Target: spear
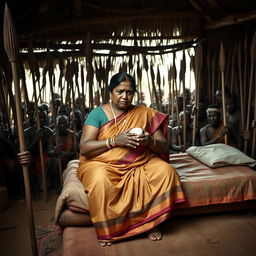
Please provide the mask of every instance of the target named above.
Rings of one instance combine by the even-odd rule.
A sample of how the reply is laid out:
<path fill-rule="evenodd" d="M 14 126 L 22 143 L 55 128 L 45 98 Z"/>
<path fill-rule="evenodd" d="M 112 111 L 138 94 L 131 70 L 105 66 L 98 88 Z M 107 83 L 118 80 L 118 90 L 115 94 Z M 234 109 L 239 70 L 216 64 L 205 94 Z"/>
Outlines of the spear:
<path fill-rule="evenodd" d="M 86 108 L 85 101 L 85 87 L 84 80 L 85 82 L 84 75 L 84 65 L 81 65 L 80 70 L 80 74 L 82 89 L 82 114 L 84 119 L 85 115 L 85 106 Z M 80 94 L 79 97 L 80 99 Z M 103 95 L 102 96 L 103 98 Z"/>
<path fill-rule="evenodd" d="M 187 131 L 187 124 L 186 111 L 186 107 L 185 90 L 185 79 L 186 65 L 185 50 L 183 50 L 183 57 L 181 61 L 180 69 L 181 77 L 183 92 L 183 144 L 186 145 Z"/>
<path fill-rule="evenodd" d="M 64 62 L 62 56 L 59 58 L 59 69 L 60 71 L 58 83 L 58 87 L 60 88 L 60 93 L 62 103 L 63 101 L 63 95 L 62 82 L 64 74 Z"/>
<path fill-rule="evenodd" d="M 23 125 L 22 121 L 21 108 L 21 99 L 19 82 L 18 77 L 18 70 L 17 66 L 18 60 L 18 46 L 16 32 L 10 12 L 7 4 L 5 4 L 4 19 L 4 25 L 3 29 L 4 35 L 4 47 L 10 61 L 12 70 L 15 92 L 15 101 L 16 105 L 17 121 L 19 141 L 20 152 L 25 152 L 26 149 L 25 144 Z M 33 212 L 31 198 L 31 194 L 30 187 L 28 166 L 26 164 L 22 164 L 23 176 L 24 177 L 25 193 L 26 202 L 30 232 L 31 243 L 32 255 L 37 256 L 38 255 L 36 243 Z"/>
<path fill-rule="evenodd" d="M 242 56 L 241 51 L 241 41 L 239 41 L 238 46 L 238 53 L 237 57 L 238 67 L 239 83 L 240 106 L 241 116 L 241 127 L 243 130 L 245 126 L 243 125 L 245 124 L 244 119 L 244 104 L 243 87 L 242 74 L 242 70 L 241 66 L 242 60 L 241 61 Z"/>
<path fill-rule="evenodd" d="M 40 131 L 41 129 L 39 114 L 38 106 L 38 102 L 36 85 L 36 81 L 35 77 L 36 67 L 35 62 L 36 64 L 35 54 L 34 56 L 33 51 L 31 43 L 29 43 L 28 60 L 32 76 L 33 87 L 34 93 L 35 102 L 36 122 L 37 131 Z M 44 162 L 43 149 L 42 138 L 40 138 L 39 143 L 40 162 L 41 166 L 42 174 L 42 179 L 44 194 L 44 200 L 46 203 L 47 199 L 46 179 L 46 178 Z"/>
<path fill-rule="evenodd" d="M 89 107 L 91 111 L 93 108 L 93 68 L 92 66 L 93 54 L 91 42 L 91 37 L 89 32 L 87 33 L 86 42 L 86 50 L 85 48 L 86 56 L 86 61 L 87 71 L 88 69 L 87 74 L 89 85 Z"/>
<path fill-rule="evenodd" d="M 159 101 L 159 100 L 155 84 L 155 76 L 153 66 L 151 63 L 150 67 L 151 79 L 153 91 L 155 95 L 156 107 L 157 110 L 160 110 Z"/>
<path fill-rule="evenodd" d="M 160 109 L 158 110 L 162 111 L 161 104 L 162 100 L 163 102 L 163 97 L 161 87 L 161 76 L 159 66 L 158 64 L 157 69 L 157 82 L 159 93 L 159 99 L 158 97 Z"/>
<path fill-rule="evenodd" d="M 215 74 L 216 70 L 215 68 L 216 64 L 216 54 L 213 52 L 211 60 L 211 72 L 212 74 L 211 79 L 212 77 L 211 81 L 212 91 L 212 96 L 211 100 L 212 104 L 214 103 L 215 91 L 215 84 L 216 72 Z"/>
<path fill-rule="evenodd" d="M 199 99 L 200 87 L 200 83 L 201 79 L 200 78 L 200 74 L 202 66 L 202 48 L 201 44 L 199 44 L 196 51 L 195 58 L 195 71 L 196 79 L 195 98 L 195 112 L 193 118 L 193 122 L 192 141 L 192 145 L 196 145 L 195 144 L 196 131 L 198 122 L 199 104 Z"/>
<path fill-rule="evenodd" d="M 53 73 L 52 60 L 50 54 L 49 48 L 47 48 L 46 61 L 46 72 L 48 72 L 49 79 L 50 85 L 50 90 L 52 101 L 52 117 L 54 125 L 55 135 L 55 140 L 56 146 L 59 146 L 59 141 L 58 130 L 56 120 L 56 114 L 57 112 L 55 104 L 55 98 L 53 88 L 53 84 L 52 77 Z M 60 156 L 58 156 L 58 161 L 60 184 L 62 188 L 63 183 L 62 176 L 62 168 Z"/>
<path fill-rule="evenodd" d="M 173 71 L 172 75 L 173 79 L 173 94 L 174 96 L 172 97 L 176 98 L 176 118 L 177 126 L 180 127 L 179 117 L 179 113 L 178 98 L 177 85 L 176 80 L 177 76 L 176 63 L 175 65 L 176 52 L 174 52 L 173 55 L 173 66 L 172 71 Z M 178 135 L 178 141 L 180 147 L 181 145 L 181 135 Z"/>
<path fill-rule="evenodd" d="M 211 69 L 211 52 L 210 48 L 208 48 L 207 57 L 206 63 L 207 65 L 207 75 L 208 79 L 207 84 L 208 84 L 207 88 L 208 92 L 208 101 L 210 101 L 212 97 L 210 96 L 212 96 L 211 93 L 210 80 L 211 82 L 211 75 L 212 75 L 210 71 Z"/>
<path fill-rule="evenodd" d="M 255 30 L 251 44 L 250 53 L 251 57 L 251 61 L 250 80 L 249 86 L 248 101 L 247 116 L 246 123 L 246 131 L 249 132 L 250 124 L 251 111 L 252 93 L 253 83 L 254 67 L 256 59 L 256 32 Z M 245 153 L 247 153 L 248 141 L 249 140 L 246 140 L 244 145 L 244 149 Z M 253 137 L 255 141 L 255 128 L 253 133 L 254 137 Z M 255 142 L 254 140 L 253 143 L 253 150 L 255 147 Z"/>
<path fill-rule="evenodd" d="M 147 75 L 148 85 L 148 89 L 150 97 L 151 103 L 153 103 L 152 93 L 151 90 L 150 85 L 150 81 L 148 71 L 149 68 L 147 59 L 145 55 L 143 55 L 143 66 L 145 70 Z"/>
<path fill-rule="evenodd" d="M 225 63 L 225 54 L 223 44 L 221 41 L 220 53 L 219 60 L 219 66 L 221 74 L 221 80 L 222 100 L 223 118 L 224 127 L 228 126 L 227 125 L 226 109 L 225 94 L 225 83 L 224 79 Z M 227 134 L 224 135 L 225 143 L 226 145 L 227 143 Z"/>

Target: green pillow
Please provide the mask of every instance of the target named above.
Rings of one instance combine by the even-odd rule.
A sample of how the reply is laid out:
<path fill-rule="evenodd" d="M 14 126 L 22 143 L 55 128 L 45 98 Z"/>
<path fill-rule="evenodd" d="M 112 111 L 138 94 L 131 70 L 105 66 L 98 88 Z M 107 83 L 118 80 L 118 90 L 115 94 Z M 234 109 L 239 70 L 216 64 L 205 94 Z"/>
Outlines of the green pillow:
<path fill-rule="evenodd" d="M 201 162 L 208 166 L 212 168 L 215 168 L 223 166 L 234 165 L 246 165 L 252 167 L 256 164 L 256 160 L 252 158 L 249 157 L 238 149 L 228 145 L 220 143 L 216 143 L 218 144 L 213 144 L 205 146 L 192 146 L 187 149 L 186 152 Z"/>

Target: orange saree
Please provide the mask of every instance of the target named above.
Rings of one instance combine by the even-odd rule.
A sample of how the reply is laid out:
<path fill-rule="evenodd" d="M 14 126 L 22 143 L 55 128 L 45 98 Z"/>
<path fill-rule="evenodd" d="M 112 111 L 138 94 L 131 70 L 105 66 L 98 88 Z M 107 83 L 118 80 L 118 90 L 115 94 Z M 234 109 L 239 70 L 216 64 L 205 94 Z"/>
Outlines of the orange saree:
<path fill-rule="evenodd" d="M 97 156 L 92 158 L 80 157 L 80 164 L 77 173 L 85 188 L 85 191 L 88 195 L 90 214 L 96 230 L 97 236 L 99 240 L 115 241 L 137 235 L 153 228 L 168 218 L 175 204 L 181 202 L 185 201 L 180 181 L 175 169 L 153 152 L 144 147 L 140 146 L 135 149 L 123 147 L 116 147 Z M 132 108 L 129 112 L 121 115 L 117 118 L 117 130 L 113 119 L 101 127 L 98 136 L 98 140 L 103 140 L 116 135 L 134 127 L 139 127 L 152 134 L 159 128 L 163 129 L 163 134 L 167 134 L 167 115 L 163 114 L 142 106 L 137 106 Z"/>

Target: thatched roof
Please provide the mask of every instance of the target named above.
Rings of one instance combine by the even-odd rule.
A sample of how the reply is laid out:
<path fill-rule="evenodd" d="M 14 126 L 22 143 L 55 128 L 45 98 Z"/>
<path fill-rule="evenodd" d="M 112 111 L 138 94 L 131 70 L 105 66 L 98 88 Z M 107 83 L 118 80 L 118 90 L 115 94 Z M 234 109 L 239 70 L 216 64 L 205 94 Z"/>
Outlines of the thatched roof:
<path fill-rule="evenodd" d="M 121 38 L 125 39 L 136 36 L 139 39 L 144 37 L 173 38 L 179 38 L 190 40 L 201 35 L 207 30 L 223 26 L 227 24 L 235 24 L 256 18 L 256 2 L 252 0 L 245 0 L 241 1 L 233 0 L 227 0 L 223 1 L 215 0 L 173 0 L 169 1 L 157 0 L 149 0 L 145 1 L 131 0 L 127 1 L 121 0 L 50 0 L 9 0 L 8 3 L 16 24 L 20 41 L 25 41 L 29 40 L 42 42 L 51 41 L 50 42 L 84 40 L 89 31 L 92 40 L 104 40 Z"/>

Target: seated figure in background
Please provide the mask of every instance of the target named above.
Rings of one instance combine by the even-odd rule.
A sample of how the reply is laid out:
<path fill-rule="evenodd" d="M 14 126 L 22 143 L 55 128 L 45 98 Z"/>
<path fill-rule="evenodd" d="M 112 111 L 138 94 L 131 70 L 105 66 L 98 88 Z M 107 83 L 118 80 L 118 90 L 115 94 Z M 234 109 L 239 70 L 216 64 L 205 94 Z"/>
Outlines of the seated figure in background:
<path fill-rule="evenodd" d="M 231 125 L 229 125 L 225 127 L 224 126 L 223 122 L 221 120 L 221 115 L 220 110 L 217 105 L 212 105 L 208 107 L 206 111 L 207 115 L 208 124 L 206 125 L 200 129 L 200 138 L 201 144 L 202 146 L 217 143 L 225 143 L 224 136 L 227 135 L 228 140 L 228 144 L 232 146 L 237 146 L 238 142 L 238 140 L 235 135 L 235 131 Z"/>

